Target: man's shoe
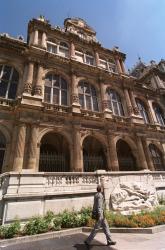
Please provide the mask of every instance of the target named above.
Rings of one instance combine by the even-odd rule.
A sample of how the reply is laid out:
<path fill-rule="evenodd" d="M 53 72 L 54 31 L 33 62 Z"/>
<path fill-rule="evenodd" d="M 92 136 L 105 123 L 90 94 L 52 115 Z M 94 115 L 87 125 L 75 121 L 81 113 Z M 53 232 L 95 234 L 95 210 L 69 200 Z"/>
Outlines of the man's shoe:
<path fill-rule="evenodd" d="M 84 244 L 87 246 L 89 246 L 89 244 L 85 239 Z"/>
<path fill-rule="evenodd" d="M 107 241 L 107 246 L 112 245 L 116 245 L 116 242 L 114 241 Z"/>

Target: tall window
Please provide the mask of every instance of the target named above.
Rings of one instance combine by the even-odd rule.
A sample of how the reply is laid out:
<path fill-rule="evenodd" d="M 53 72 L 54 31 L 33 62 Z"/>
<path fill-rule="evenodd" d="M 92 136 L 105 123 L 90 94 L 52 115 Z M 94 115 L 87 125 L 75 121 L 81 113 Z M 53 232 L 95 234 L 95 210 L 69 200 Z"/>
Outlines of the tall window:
<path fill-rule="evenodd" d="M 91 55 L 88 51 L 85 55 L 85 63 L 90 65 L 94 65 L 94 57 L 92 55 L 92 53 Z"/>
<path fill-rule="evenodd" d="M 96 91 L 94 87 L 86 82 L 82 81 L 79 84 L 78 88 L 79 92 L 79 101 L 82 108 L 84 109 L 96 111 L 99 111 L 98 104 L 98 100 Z"/>
<path fill-rule="evenodd" d="M 144 104 L 141 100 L 137 99 L 136 100 L 136 101 L 140 114 L 141 115 L 143 119 L 146 124 L 149 123 L 149 119 L 147 111 Z"/>
<path fill-rule="evenodd" d="M 45 102 L 47 102 L 53 104 L 63 105 L 67 105 L 67 82 L 61 76 L 52 74 L 48 74 L 46 77 L 45 81 L 45 85 L 44 98 Z"/>
<path fill-rule="evenodd" d="M 159 171 L 163 171 L 165 170 L 163 166 L 163 163 L 162 154 L 159 150 L 154 144 L 150 144 L 149 147 L 149 149 L 151 156 L 155 169 L 155 170 Z"/>
<path fill-rule="evenodd" d="M 16 97 L 17 88 L 19 80 L 19 75 L 18 73 L 13 67 L 5 65 L 0 65 L 0 97 L 2 97 L 8 99 L 15 99 Z"/>
<path fill-rule="evenodd" d="M 121 99 L 117 92 L 115 90 L 109 89 L 107 90 L 108 106 L 111 110 L 112 109 L 113 114 L 119 116 L 124 116 L 124 113 L 122 104 Z"/>
<path fill-rule="evenodd" d="M 156 116 L 157 122 L 161 125 L 165 126 L 165 121 L 163 113 L 161 109 L 157 104 L 153 104 L 153 108 Z"/>

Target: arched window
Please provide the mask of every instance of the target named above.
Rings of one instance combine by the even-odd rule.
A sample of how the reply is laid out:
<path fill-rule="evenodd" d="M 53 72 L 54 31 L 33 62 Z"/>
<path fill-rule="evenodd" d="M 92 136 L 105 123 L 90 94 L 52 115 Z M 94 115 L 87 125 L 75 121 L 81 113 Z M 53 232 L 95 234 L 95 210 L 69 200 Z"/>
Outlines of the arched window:
<path fill-rule="evenodd" d="M 156 116 L 157 122 L 161 125 L 165 126 L 165 121 L 162 110 L 157 104 L 153 104 L 153 108 Z"/>
<path fill-rule="evenodd" d="M 118 94 L 115 90 L 109 89 L 107 90 L 108 106 L 111 110 L 112 109 L 113 114 L 119 116 L 124 116 L 123 106 L 121 100 L 120 96 Z"/>
<path fill-rule="evenodd" d="M 79 84 L 78 88 L 79 94 L 79 102 L 82 108 L 84 109 L 96 111 L 99 111 L 98 104 L 98 100 L 96 91 L 94 87 L 95 86 L 93 86 L 86 82 L 82 81 Z"/>
<path fill-rule="evenodd" d="M 67 105 L 67 82 L 61 76 L 52 74 L 48 74 L 46 77 L 45 81 L 45 85 L 44 98 L 45 102 L 47 102 L 53 104 L 63 105 Z"/>
<path fill-rule="evenodd" d="M 158 148 L 153 144 L 150 144 L 149 147 L 149 149 L 153 163 L 154 164 L 155 170 L 159 171 L 163 171 L 165 170 L 163 166 L 163 163 L 162 154 Z"/>
<path fill-rule="evenodd" d="M 149 119 L 147 111 L 144 104 L 141 100 L 137 99 L 136 100 L 136 101 L 140 114 L 141 115 L 143 119 L 146 124 L 149 123 Z"/>
<path fill-rule="evenodd" d="M 0 65 L 0 97 L 2 97 L 8 99 L 15 99 L 16 97 L 17 88 L 19 80 L 19 75 L 18 73 L 13 67 L 5 65 Z"/>

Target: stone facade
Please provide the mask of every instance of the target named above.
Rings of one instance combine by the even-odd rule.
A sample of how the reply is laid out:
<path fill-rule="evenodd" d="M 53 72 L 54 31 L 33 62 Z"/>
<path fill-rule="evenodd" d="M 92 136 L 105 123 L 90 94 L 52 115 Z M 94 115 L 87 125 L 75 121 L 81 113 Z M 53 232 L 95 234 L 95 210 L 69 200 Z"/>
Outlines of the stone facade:
<path fill-rule="evenodd" d="M 163 60 L 157 65 L 148 66 L 139 64 L 129 75 L 124 66 L 125 55 L 116 47 L 111 50 L 105 48 L 97 41 L 95 31 L 81 19 L 65 19 L 64 28 L 54 27 L 43 17 L 31 20 L 28 25 L 28 38 L 26 43 L 21 38 L 15 39 L 6 34 L 0 35 L 0 161 L 1 173 L 10 171 L 51 172 L 92 172 L 99 169 L 111 171 L 165 170 L 165 123 L 164 119 L 165 107 L 165 69 Z"/>

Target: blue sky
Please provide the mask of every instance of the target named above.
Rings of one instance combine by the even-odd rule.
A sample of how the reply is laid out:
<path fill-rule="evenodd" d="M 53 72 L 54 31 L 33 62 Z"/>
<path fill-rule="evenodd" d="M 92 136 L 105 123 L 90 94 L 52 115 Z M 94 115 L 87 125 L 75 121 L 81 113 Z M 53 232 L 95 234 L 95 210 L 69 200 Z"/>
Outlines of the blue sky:
<path fill-rule="evenodd" d="M 56 25 L 63 26 L 64 19 L 68 17 L 80 17 L 87 21 L 88 24 L 96 30 L 98 39 L 104 47 L 111 48 L 118 45 L 121 51 L 127 54 L 126 64 L 128 68 L 131 68 L 137 61 L 139 55 L 143 61 L 147 63 L 152 59 L 158 61 L 162 58 L 165 58 L 164 54 L 165 42 L 165 33 L 164 29 L 165 17 L 165 0 L 1 0 L 0 31 L 0 33 L 6 32 L 14 36 L 22 34 L 25 38 L 26 36 L 27 24 L 30 19 L 34 17 L 38 17 L 40 14 L 45 15 L 46 18 L 50 20 L 51 24 Z"/>

